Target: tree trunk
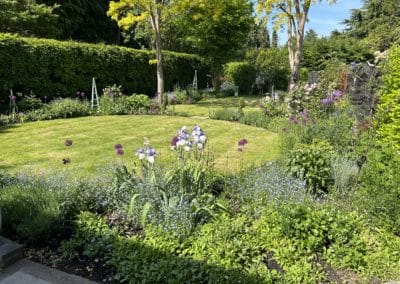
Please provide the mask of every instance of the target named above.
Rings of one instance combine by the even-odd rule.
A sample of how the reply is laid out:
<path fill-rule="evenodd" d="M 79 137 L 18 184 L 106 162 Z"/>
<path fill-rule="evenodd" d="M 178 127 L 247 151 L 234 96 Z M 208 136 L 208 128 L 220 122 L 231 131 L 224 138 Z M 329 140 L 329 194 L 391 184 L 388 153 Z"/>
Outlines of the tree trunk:
<path fill-rule="evenodd" d="M 300 78 L 300 70 L 303 47 L 304 35 L 304 30 L 308 12 L 310 6 L 305 6 L 301 15 L 299 9 L 297 5 L 298 18 L 297 16 L 297 28 L 295 28 L 296 36 L 295 35 L 296 42 L 294 48 L 289 42 L 289 59 L 291 71 L 289 85 L 289 92 L 295 89 L 296 85 Z M 293 40 L 292 35 L 292 30 L 291 25 L 289 20 L 288 30 L 291 34 L 289 38 L 290 38 L 291 42 Z"/>
<path fill-rule="evenodd" d="M 161 105 L 162 101 L 164 90 L 164 78 L 163 69 L 162 50 L 161 35 L 160 22 L 161 16 L 161 12 L 159 8 L 155 8 L 154 15 L 151 16 L 152 24 L 153 28 L 155 32 L 156 52 L 157 68 L 157 100 Z"/>

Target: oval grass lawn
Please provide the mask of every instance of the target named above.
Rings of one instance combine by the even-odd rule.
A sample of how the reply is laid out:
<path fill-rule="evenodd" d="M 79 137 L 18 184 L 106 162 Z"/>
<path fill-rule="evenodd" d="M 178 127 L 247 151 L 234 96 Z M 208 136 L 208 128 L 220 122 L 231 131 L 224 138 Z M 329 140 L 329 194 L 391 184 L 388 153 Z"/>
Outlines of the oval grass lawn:
<path fill-rule="evenodd" d="M 151 144 L 160 155 L 156 161 L 163 163 L 174 161 L 177 157 L 170 148 L 170 140 L 181 126 L 186 125 L 190 131 L 196 122 L 205 131 L 208 138 L 208 148 L 213 153 L 216 168 L 220 170 L 237 171 L 241 166 L 258 165 L 276 158 L 278 153 L 278 135 L 263 129 L 230 122 L 166 116 L 94 116 L 88 117 L 35 122 L 14 125 L 6 128 L 0 128 L 0 168 L 4 168 L 14 172 L 21 170 L 35 171 L 40 170 L 58 171 L 65 168 L 85 174 L 92 172 L 109 164 L 122 162 L 131 167 L 136 160 L 135 149 L 143 146 L 144 137 L 148 138 Z M 245 137 L 250 142 L 246 145 L 243 153 L 237 152 L 237 141 Z M 121 156 L 116 156 L 113 146 L 117 143 L 123 144 L 125 154 Z M 74 144 L 69 147 L 64 145 L 65 139 L 71 139 Z M 69 158 L 72 162 L 64 166 L 62 159 Z"/>

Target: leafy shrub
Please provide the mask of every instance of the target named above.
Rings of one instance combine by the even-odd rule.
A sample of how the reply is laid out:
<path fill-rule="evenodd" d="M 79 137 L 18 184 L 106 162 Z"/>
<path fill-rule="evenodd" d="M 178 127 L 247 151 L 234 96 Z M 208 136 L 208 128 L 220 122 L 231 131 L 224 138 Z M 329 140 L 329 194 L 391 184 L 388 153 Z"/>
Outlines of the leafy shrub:
<path fill-rule="evenodd" d="M 29 95 L 22 98 L 22 100 L 17 103 L 18 109 L 20 111 L 30 111 L 36 109 L 38 109 L 43 106 L 43 104 L 41 100 L 33 95 Z"/>
<path fill-rule="evenodd" d="M 400 209 L 398 205 L 400 202 L 400 175 L 398 174 L 400 170 L 400 155 L 390 147 L 383 145 L 375 145 L 374 150 L 371 150 L 367 157 L 366 165 L 363 167 L 361 175 L 361 187 L 357 192 L 357 204 L 361 211 L 366 213 L 369 220 L 374 224 L 385 227 L 390 231 L 400 234 Z"/>
<path fill-rule="evenodd" d="M 338 156 L 332 161 L 332 177 L 334 181 L 334 188 L 336 192 L 340 194 L 344 193 L 355 186 L 357 182 L 359 175 L 359 168 L 356 161 L 354 159 Z"/>
<path fill-rule="evenodd" d="M 81 212 L 77 217 L 74 236 L 68 241 L 63 243 L 61 249 L 63 252 L 64 256 L 70 257 L 74 255 L 76 251 L 82 251 L 84 255 L 91 257 L 96 257 L 109 258 L 112 251 L 112 247 L 118 232 L 116 228 L 110 228 L 104 219 L 90 212 Z"/>
<path fill-rule="evenodd" d="M 260 111 L 249 111 L 251 112 L 246 112 L 240 117 L 239 122 L 243 124 L 259 127 L 266 128 L 268 127 L 270 120 L 265 114 Z"/>
<path fill-rule="evenodd" d="M 217 120 L 234 121 L 238 121 L 240 117 L 240 115 L 237 110 L 238 109 L 231 109 L 225 108 L 223 109 L 219 109 L 212 111 L 209 112 L 209 118 L 212 119 Z"/>
<path fill-rule="evenodd" d="M 59 228 L 61 219 L 60 202 L 56 194 L 52 193 L 38 183 L 24 185 L 20 184 L 6 186 L 0 189 L 1 200 L 0 205 L 2 216 L 2 233 L 10 237 L 19 239 L 30 242 L 39 242 L 44 240 L 54 233 Z"/>
<path fill-rule="evenodd" d="M 52 101 L 46 106 L 44 110 L 48 114 L 49 118 L 67 118 L 74 117 L 85 116 L 90 114 L 90 108 L 88 102 L 82 102 L 78 100 L 74 99 L 58 99 L 53 101 Z"/>
<path fill-rule="evenodd" d="M 260 211 L 262 207 L 274 203 L 278 204 L 285 203 L 289 201 L 296 201 L 301 202 L 307 199 L 307 195 L 305 191 L 305 182 L 299 179 L 290 177 L 277 163 L 265 165 L 257 169 L 252 169 L 249 171 L 228 180 L 227 183 L 227 189 L 224 195 L 234 202 L 239 202 L 235 205 L 245 206 L 245 208 L 242 212 Z M 248 210 L 250 206 L 252 210 Z"/>
<path fill-rule="evenodd" d="M 270 49 L 252 50 L 246 54 L 246 58 L 252 65 L 256 66 L 257 72 L 259 89 L 264 93 L 271 90 L 273 88 L 276 90 L 287 90 L 289 82 L 289 77 L 290 71 L 288 62 L 287 57 L 287 48 L 268 48 Z"/>
<path fill-rule="evenodd" d="M 316 195 L 328 191 L 328 186 L 332 184 L 331 171 L 331 160 L 333 152 L 333 147 L 324 141 L 313 141 L 313 143 L 309 145 L 305 144 L 297 144 L 289 155 L 287 164 L 289 172 L 295 177 L 303 179 L 306 181 L 306 185 L 311 193 Z"/>
<path fill-rule="evenodd" d="M 255 81 L 256 75 L 256 71 L 255 66 L 247 62 L 231 62 L 226 64 L 224 70 L 224 74 L 228 81 L 237 86 L 239 86 L 239 91 L 244 94 L 247 94 L 251 92 L 252 86 Z"/>
<path fill-rule="evenodd" d="M 136 50 L 122 47 L 57 41 L 44 39 L 25 38 L 3 33 L 0 37 L 0 60 L 4 65 L 9 67 L 0 70 L 1 81 L 0 86 L 0 101 L 6 101 L 8 97 L 8 90 L 12 89 L 28 94 L 32 92 L 42 98 L 46 95 L 49 100 L 59 96 L 66 97 L 75 95 L 77 90 L 82 90 L 89 94 L 91 78 L 95 76 L 98 89 L 116 83 L 125 87 L 125 93 L 143 93 L 151 95 L 156 92 L 156 66 L 148 62 L 156 57 L 153 51 Z M 170 89 L 178 82 L 184 86 L 190 84 L 193 79 L 194 69 L 198 70 L 200 88 L 205 87 L 206 81 L 206 74 L 209 74 L 209 69 L 202 59 L 196 56 L 165 51 L 164 56 L 165 88 Z"/>
<path fill-rule="evenodd" d="M 382 141 L 389 144 L 398 149 L 400 149 L 400 73 L 400 46 L 394 46 L 391 50 L 389 60 L 387 64 L 384 80 L 383 92 L 379 99 L 379 115 L 382 119 L 379 131 Z"/>

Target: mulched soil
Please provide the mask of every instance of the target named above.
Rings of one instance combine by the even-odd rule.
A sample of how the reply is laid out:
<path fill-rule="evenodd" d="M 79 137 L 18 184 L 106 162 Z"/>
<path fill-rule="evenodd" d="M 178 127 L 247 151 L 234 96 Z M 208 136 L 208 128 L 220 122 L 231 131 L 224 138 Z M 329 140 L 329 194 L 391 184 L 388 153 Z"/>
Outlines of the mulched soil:
<path fill-rule="evenodd" d="M 25 257 L 31 260 L 59 270 L 61 270 L 70 274 L 78 275 L 99 283 L 119 283 L 114 278 L 115 270 L 106 264 L 104 260 L 96 258 L 93 259 L 78 253 L 70 259 L 64 258 L 59 250 L 62 241 L 68 239 L 72 236 L 72 228 L 66 228 L 66 229 L 42 244 L 27 245 L 25 249 Z"/>

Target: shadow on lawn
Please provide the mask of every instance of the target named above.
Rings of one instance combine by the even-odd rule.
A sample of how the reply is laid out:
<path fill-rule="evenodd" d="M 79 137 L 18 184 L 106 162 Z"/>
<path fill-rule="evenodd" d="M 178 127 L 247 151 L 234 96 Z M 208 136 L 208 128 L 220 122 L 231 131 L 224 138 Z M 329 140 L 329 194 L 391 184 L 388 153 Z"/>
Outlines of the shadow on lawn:
<path fill-rule="evenodd" d="M 8 125 L 4 125 L 0 126 L 0 134 L 4 133 L 9 132 L 9 130 L 14 128 L 19 127 L 15 124 L 6 124 Z"/>
<path fill-rule="evenodd" d="M 120 279 L 129 283 L 265 283 L 266 279 L 262 279 L 257 276 L 247 274 L 244 269 L 234 268 L 227 268 L 212 264 L 208 264 L 203 261 L 195 260 L 189 257 L 182 257 L 170 252 L 171 248 L 167 245 L 166 250 L 161 250 L 150 247 L 135 239 L 120 238 L 116 243 L 114 256 L 110 262 L 116 267 L 119 274 Z"/>

